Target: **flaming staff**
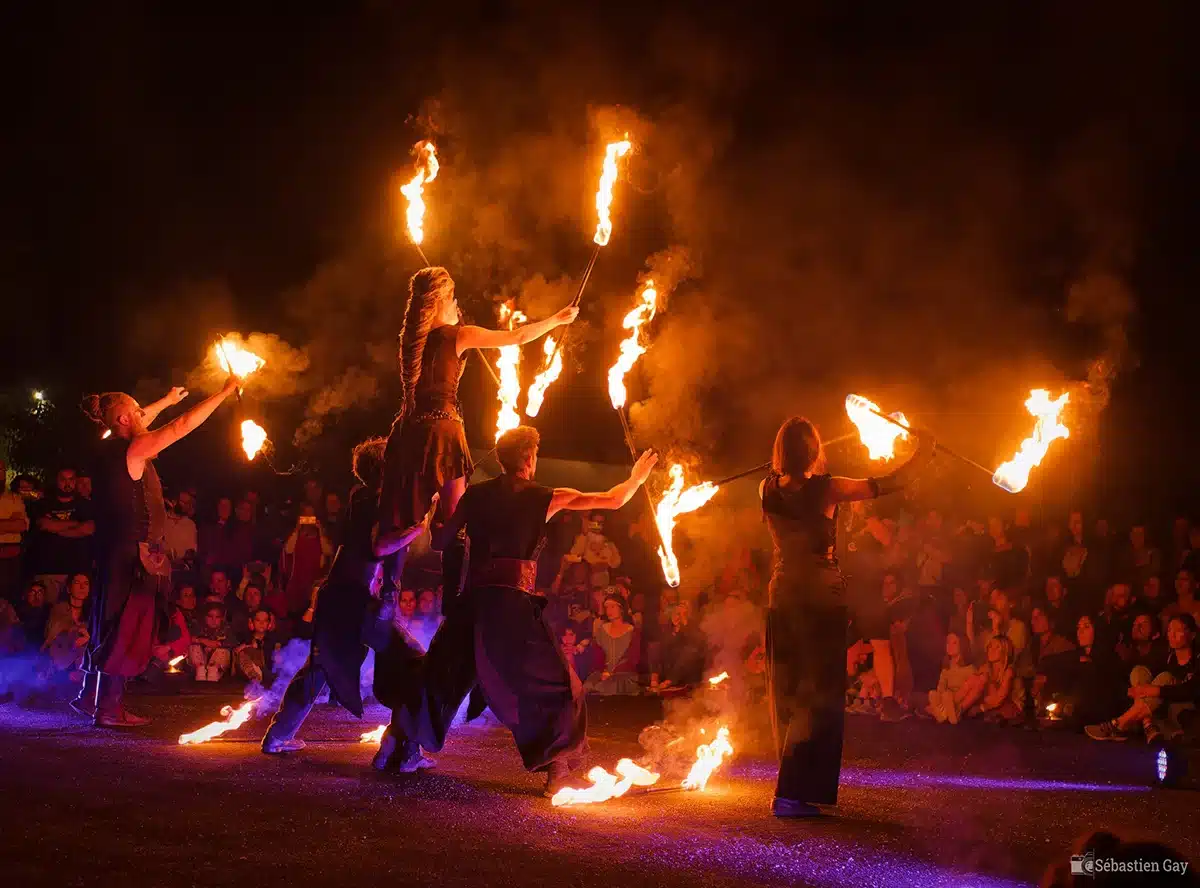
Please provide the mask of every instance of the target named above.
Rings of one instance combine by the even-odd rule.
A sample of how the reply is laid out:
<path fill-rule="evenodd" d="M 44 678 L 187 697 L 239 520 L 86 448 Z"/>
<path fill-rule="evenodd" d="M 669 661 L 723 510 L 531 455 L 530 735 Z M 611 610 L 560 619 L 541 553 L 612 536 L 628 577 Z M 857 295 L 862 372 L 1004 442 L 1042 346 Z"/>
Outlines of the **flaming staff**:
<path fill-rule="evenodd" d="M 1041 463 L 1054 440 L 1069 438 L 1069 430 L 1060 420 L 1059 416 L 1069 399 L 1069 392 L 1064 392 L 1058 399 L 1052 400 L 1047 390 L 1037 389 L 1032 391 L 1025 403 L 1026 408 L 1036 419 L 1032 435 L 1024 440 L 1015 456 L 1000 466 L 992 476 L 993 483 L 1009 493 L 1017 493 L 1024 489 L 1028 482 L 1031 469 Z"/>
<path fill-rule="evenodd" d="M 908 441 L 909 422 L 903 413 L 894 413 L 886 418 L 874 403 L 856 394 L 849 394 L 845 400 L 846 413 L 858 430 L 861 441 L 867 447 L 870 460 L 892 460 L 895 455 L 895 444 L 898 439 Z"/>
<path fill-rule="evenodd" d="M 267 432 L 253 420 L 247 419 L 241 423 L 241 430 L 242 446 L 248 460 L 253 461 L 268 441 Z"/>
<path fill-rule="evenodd" d="M 665 578 L 669 586 L 678 587 L 681 580 L 678 563 L 672 544 L 673 531 L 678 515 L 694 511 L 709 501 L 720 488 L 708 481 L 685 488 L 683 466 L 675 463 L 670 470 L 671 483 L 654 511 L 656 524 L 662 543 L 659 554 Z"/>
<path fill-rule="evenodd" d="M 436 178 L 439 170 L 439 164 L 434 143 L 429 140 L 423 140 L 414 145 L 413 152 L 417 157 L 415 174 L 408 183 L 400 187 L 401 192 L 407 200 L 406 225 L 409 238 L 426 266 L 430 265 L 421 247 L 424 236 L 423 224 L 426 206 L 423 197 L 423 186 Z"/>
<path fill-rule="evenodd" d="M 697 751 L 697 760 L 682 784 L 685 789 L 697 789 L 703 791 L 713 772 L 721 765 L 725 758 L 732 756 L 734 750 L 730 740 L 730 730 L 723 726 L 718 731 L 717 736 L 711 744 L 700 746 Z"/>
<path fill-rule="evenodd" d="M 195 731 L 181 735 L 178 739 L 178 745 L 191 745 L 205 743 L 229 731 L 238 729 L 253 716 L 255 707 L 258 702 L 258 698 L 244 702 L 241 706 L 235 708 L 226 704 L 221 710 L 222 720 L 212 722 Z"/>
<path fill-rule="evenodd" d="M 726 680 L 730 677 L 728 671 L 724 671 L 716 676 L 713 676 L 706 680 L 711 687 L 716 687 Z"/>
<path fill-rule="evenodd" d="M 896 426 L 903 431 L 906 436 L 910 429 L 906 421 L 902 422 L 897 416 L 903 417 L 901 413 L 890 416 L 883 414 L 880 410 L 864 398 L 856 395 L 847 396 L 847 404 L 849 405 L 850 398 L 855 398 L 862 404 L 869 405 L 865 407 L 871 414 Z M 935 452 L 939 452 L 956 459 L 981 471 L 990 476 L 994 473 L 979 463 L 964 456 L 938 442 L 935 446 Z"/>
<path fill-rule="evenodd" d="M 521 391 L 519 373 L 521 350 L 520 345 L 510 345 L 500 348 L 497 363 L 499 374 L 499 382 L 498 395 L 501 405 L 497 419 L 496 442 L 507 431 L 518 426 L 521 422 L 516 406 Z M 509 331 L 528 320 L 522 312 L 513 309 L 511 302 L 500 305 L 500 322 L 507 322 Z"/>
<path fill-rule="evenodd" d="M 361 733 L 359 742 L 365 744 L 380 744 L 387 729 L 387 725 L 379 725 L 374 730 L 367 732 Z"/>
<path fill-rule="evenodd" d="M 530 417 L 536 417 L 540 411 L 547 389 L 561 374 L 563 367 L 563 358 L 557 347 L 555 338 L 547 335 L 544 339 L 543 351 L 545 358 L 542 371 L 536 376 L 527 393 L 526 415 Z"/>

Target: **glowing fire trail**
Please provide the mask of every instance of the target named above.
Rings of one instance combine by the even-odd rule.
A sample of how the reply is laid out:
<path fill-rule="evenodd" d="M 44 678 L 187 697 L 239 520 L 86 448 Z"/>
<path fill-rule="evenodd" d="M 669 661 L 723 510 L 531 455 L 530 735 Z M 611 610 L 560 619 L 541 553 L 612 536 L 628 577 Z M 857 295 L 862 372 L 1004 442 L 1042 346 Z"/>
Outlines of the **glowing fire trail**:
<path fill-rule="evenodd" d="M 501 405 L 497 419 L 496 442 L 507 431 L 520 425 L 520 417 L 516 409 L 521 390 L 519 372 L 521 348 L 518 344 L 500 347 L 497 362 L 500 378 L 498 395 Z M 500 308 L 500 322 L 507 322 L 509 331 L 528 320 L 522 312 L 513 309 L 511 303 L 503 303 Z"/>
<path fill-rule="evenodd" d="M 626 375 L 647 348 L 640 340 L 641 329 L 655 317 L 657 306 L 657 293 L 651 280 L 646 280 L 639 295 L 639 303 L 624 318 L 622 324 L 623 328 L 630 331 L 628 337 L 621 342 L 619 358 L 608 371 L 608 390 L 613 408 L 619 410 L 624 407 L 627 397 L 627 391 L 624 381 Z"/>
<path fill-rule="evenodd" d="M 242 446 L 248 460 L 254 460 L 267 442 L 267 432 L 253 420 L 247 419 L 241 423 Z"/>
<path fill-rule="evenodd" d="M 1038 389 L 1032 391 L 1025 403 L 1026 408 L 1036 419 L 1033 434 L 1023 441 L 1016 455 L 997 469 L 992 477 L 993 483 L 1010 493 L 1018 493 L 1027 486 L 1031 469 L 1041 463 L 1054 440 L 1069 438 L 1069 430 L 1059 419 L 1060 413 L 1069 400 L 1069 393 L 1064 392 L 1057 400 L 1051 400 L 1048 390 Z"/>
<path fill-rule="evenodd" d="M 545 336 L 543 350 L 545 357 L 543 368 L 530 386 L 527 395 L 526 415 L 530 417 L 536 417 L 540 411 L 547 389 L 561 374 L 563 367 L 563 358 L 557 347 L 554 337 Z"/>
<path fill-rule="evenodd" d="M 221 714 L 224 720 L 212 722 L 195 731 L 181 735 L 178 739 L 178 745 L 191 745 L 205 743 L 229 731 L 238 729 L 252 717 L 258 698 L 248 701 L 236 708 L 226 705 L 221 710 Z"/>
<path fill-rule="evenodd" d="M 369 732 L 365 732 L 361 734 L 359 742 L 365 744 L 380 744 L 387 729 L 387 725 L 379 725 L 377 728 Z"/>
<path fill-rule="evenodd" d="M 591 769 L 586 776 L 593 786 L 586 788 L 577 788 L 567 787 L 560 790 L 552 797 L 551 802 L 554 807 L 602 802 L 625 795 L 633 786 L 651 786 L 659 780 L 660 775 L 639 766 L 628 758 L 619 761 L 613 774 L 598 766 Z"/>
<path fill-rule="evenodd" d="M 718 675 L 709 678 L 708 682 L 710 686 L 715 687 L 719 685 L 730 677 L 728 672 L 723 672 Z"/>
<path fill-rule="evenodd" d="M 423 224 L 426 206 L 423 197 L 423 186 L 436 178 L 439 170 L 436 148 L 432 141 L 424 140 L 414 145 L 413 152 L 417 156 L 416 171 L 414 177 L 399 189 L 407 200 L 406 225 L 409 237 L 425 265 L 430 265 L 421 248 L 424 235 Z"/>
<path fill-rule="evenodd" d="M 877 405 L 857 394 L 848 394 L 845 400 L 845 407 L 847 414 L 858 430 L 863 445 L 867 447 L 869 458 L 873 460 L 892 460 L 895 455 L 895 443 L 897 439 L 908 440 L 909 436 L 907 429 L 911 425 L 903 413 L 895 413 L 888 417 L 883 417 Z"/>
<path fill-rule="evenodd" d="M 655 519 L 662 542 L 659 552 L 665 579 L 672 588 L 680 585 L 680 575 L 678 562 L 672 547 L 672 537 L 677 515 L 692 512 L 709 501 L 720 489 L 710 481 L 684 488 L 684 471 L 681 464 L 673 464 L 670 470 L 671 483 L 655 509 Z"/>

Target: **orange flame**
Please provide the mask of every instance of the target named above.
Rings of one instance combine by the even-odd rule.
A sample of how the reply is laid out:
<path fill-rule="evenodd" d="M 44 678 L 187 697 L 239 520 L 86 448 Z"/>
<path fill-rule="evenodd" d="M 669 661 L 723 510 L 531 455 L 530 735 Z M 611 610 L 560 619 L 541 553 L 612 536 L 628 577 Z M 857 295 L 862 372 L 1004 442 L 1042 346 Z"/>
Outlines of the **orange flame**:
<path fill-rule="evenodd" d="M 227 705 L 221 708 L 222 721 L 212 722 L 193 732 L 181 735 L 178 739 L 178 745 L 188 745 L 205 743 L 229 731 L 239 729 L 254 713 L 254 709 L 258 699 L 247 701 L 237 708 Z"/>
<path fill-rule="evenodd" d="M 594 241 L 598 246 L 606 246 L 612 234 L 612 224 L 610 212 L 613 197 L 612 193 L 618 174 L 617 160 L 625 155 L 632 148 L 631 143 L 627 138 L 619 142 L 609 143 L 606 148 L 606 154 L 596 196 L 596 205 L 598 220 Z"/>
<path fill-rule="evenodd" d="M 262 449 L 267 441 L 267 434 L 264 429 L 252 420 L 247 419 L 242 422 L 241 427 L 242 445 L 248 460 L 253 460 Z"/>
<path fill-rule="evenodd" d="M 360 743 L 369 744 L 380 744 L 387 729 L 387 725 L 380 725 L 372 731 L 362 733 L 360 737 Z"/>
<path fill-rule="evenodd" d="M 504 432 L 517 427 L 520 423 L 520 418 L 515 407 L 520 395 L 520 384 L 519 369 L 521 350 L 520 345 L 511 345 L 500 348 L 497 363 L 500 379 L 498 395 L 501 405 L 497 420 L 496 438 L 497 442 Z M 511 302 L 500 305 L 500 321 L 507 324 L 509 331 L 528 320 L 522 312 L 513 309 Z"/>
<path fill-rule="evenodd" d="M 245 378 L 265 365 L 265 360 L 244 348 L 228 336 L 214 346 L 214 353 L 221 370 L 239 378 Z"/>
<path fill-rule="evenodd" d="M 424 234 L 423 223 L 426 205 L 423 199 L 423 185 L 433 181 L 438 174 L 439 166 L 435 146 L 432 141 L 424 140 L 414 146 L 413 153 L 417 155 L 416 172 L 413 178 L 406 184 L 401 186 L 400 190 L 408 202 L 406 213 L 406 221 L 408 234 L 413 243 L 418 245 L 422 243 Z"/>
<path fill-rule="evenodd" d="M 112 433 L 111 428 L 106 428 L 101 436 L 102 440 L 111 437 Z"/>
<path fill-rule="evenodd" d="M 626 402 L 627 392 L 624 382 L 624 377 L 641 355 L 645 353 L 646 347 L 640 341 L 641 328 L 655 317 L 657 305 L 657 293 L 651 280 L 646 280 L 639 295 L 640 303 L 625 316 L 622 323 L 624 329 L 630 330 L 630 335 L 620 343 L 620 354 L 615 364 L 608 371 L 608 388 L 612 405 L 616 409 L 622 408 Z"/>
<path fill-rule="evenodd" d="M 730 733 L 728 727 L 720 727 L 716 739 L 710 744 L 700 746 L 697 750 L 697 759 L 687 776 L 682 783 L 683 788 L 691 790 L 704 790 L 712 774 L 721 765 L 725 758 L 732 756 L 734 750 L 729 739 Z"/>
<path fill-rule="evenodd" d="M 185 659 L 187 655 L 179 655 L 169 660 L 168 665 L 170 667 L 175 667 Z"/>
<path fill-rule="evenodd" d="M 659 780 L 660 775 L 643 768 L 627 758 L 619 761 L 613 774 L 598 766 L 591 769 L 586 776 L 593 785 L 587 788 L 577 788 L 567 787 L 560 790 L 552 797 L 551 802 L 554 807 L 603 802 L 613 798 L 622 796 L 634 786 L 651 786 Z"/>
<path fill-rule="evenodd" d="M 861 442 L 867 447 L 869 458 L 873 460 L 891 460 L 895 455 L 895 443 L 897 439 L 908 440 L 908 432 L 871 411 L 879 411 L 878 406 L 860 395 L 849 394 L 844 401 L 847 414 L 858 430 Z M 903 413 L 892 413 L 892 417 L 907 426 L 909 422 Z"/>
<path fill-rule="evenodd" d="M 680 580 L 679 565 L 672 546 L 673 531 L 678 514 L 691 512 L 708 502 L 718 491 L 718 487 L 710 482 L 704 482 L 684 489 L 684 471 L 682 465 L 674 464 L 670 470 L 671 484 L 656 507 L 655 519 L 663 542 L 658 551 L 665 578 L 671 587 L 678 587 Z"/>
<path fill-rule="evenodd" d="M 556 347 L 556 343 L 553 337 L 545 336 L 543 351 L 545 356 L 542 371 L 536 376 L 527 393 L 526 415 L 530 417 L 536 417 L 540 411 L 548 387 L 560 376 L 563 368 L 563 358 L 561 350 Z"/>
<path fill-rule="evenodd" d="M 723 672 L 718 675 L 709 678 L 708 683 L 714 688 L 730 677 L 728 672 Z"/>
<path fill-rule="evenodd" d="M 1057 400 L 1051 400 L 1048 390 L 1037 389 L 1032 391 L 1025 403 L 1026 408 L 1036 419 L 1034 430 L 1031 436 L 1025 439 L 1014 457 L 1000 466 L 993 475 L 993 483 L 1010 493 L 1018 493 L 1027 486 L 1031 469 L 1041 463 L 1054 440 L 1069 438 L 1069 430 L 1058 418 L 1069 399 L 1069 392 L 1064 392 Z"/>

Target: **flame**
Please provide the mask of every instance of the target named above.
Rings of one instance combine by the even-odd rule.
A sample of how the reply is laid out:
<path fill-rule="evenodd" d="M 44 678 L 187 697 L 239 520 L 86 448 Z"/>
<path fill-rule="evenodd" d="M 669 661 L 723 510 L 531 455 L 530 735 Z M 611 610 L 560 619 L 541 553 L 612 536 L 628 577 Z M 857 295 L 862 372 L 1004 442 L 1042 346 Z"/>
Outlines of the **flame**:
<path fill-rule="evenodd" d="M 714 688 L 730 677 L 728 672 L 723 672 L 718 675 L 709 678 L 708 683 Z"/>
<path fill-rule="evenodd" d="M 406 213 L 406 223 L 409 236 L 413 243 L 419 245 L 423 240 L 423 223 L 426 205 L 423 199 L 423 185 L 433 181 L 438 174 L 439 166 L 435 146 L 432 141 L 424 140 L 416 144 L 413 150 L 418 156 L 415 176 L 405 185 L 401 186 L 400 190 L 408 202 Z"/>
<path fill-rule="evenodd" d="M 553 337 L 547 336 L 544 340 L 544 359 L 542 371 L 536 376 L 527 393 L 526 415 L 530 417 L 536 417 L 540 411 L 548 387 L 560 376 L 563 368 L 563 359 L 561 350 L 557 348 L 556 343 Z"/>
<path fill-rule="evenodd" d="M 693 511 L 708 502 L 717 492 L 719 488 L 711 482 L 704 482 L 684 489 L 684 471 L 682 465 L 674 464 L 670 470 L 671 484 L 656 507 L 655 519 L 661 536 L 662 544 L 658 551 L 666 580 L 671 587 L 677 587 L 680 582 L 680 574 L 677 560 L 672 547 L 672 537 L 677 515 Z"/>
<path fill-rule="evenodd" d="M 609 143 L 606 148 L 606 154 L 596 196 L 596 206 L 598 218 L 594 241 L 598 246 L 605 246 L 609 241 L 612 231 L 610 211 L 612 200 L 612 191 L 618 175 L 617 160 L 625 155 L 632 148 L 631 143 L 627 138 L 619 142 Z"/>
<path fill-rule="evenodd" d="M 106 428 L 101 436 L 102 440 L 107 439 L 112 436 L 112 432 L 110 428 Z"/>
<path fill-rule="evenodd" d="M 655 317 L 657 305 L 657 293 L 651 280 L 646 280 L 639 295 L 640 303 L 626 315 L 622 323 L 623 328 L 629 330 L 630 334 L 620 345 L 620 354 L 615 364 L 608 371 L 608 387 L 611 403 L 615 409 L 620 409 L 626 402 L 627 392 L 623 378 L 647 349 L 639 340 L 641 328 Z"/>
<path fill-rule="evenodd" d="M 1045 708 L 1047 713 L 1054 713 L 1057 709 L 1057 703 L 1051 703 L 1047 704 Z"/>
<path fill-rule="evenodd" d="M 178 739 L 178 745 L 200 744 L 207 742 L 229 731 L 239 729 L 254 713 L 258 698 L 247 701 L 236 709 L 228 705 L 222 707 L 221 712 L 223 720 L 212 722 L 193 732 L 181 735 Z"/>
<path fill-rule="evenodd" d="M 728 728 L 723 726 L 718 731 L 717 737 L 711 744 L 701 745 L 697 750 L 697 759 L 687 776 L 682 783 L 683 788 L 691 790 L 704 790 L 713 772 L 721 765 L 725 758 L 732 755 L 734 751 L 729 739 L 730 732 Z"/>
<path fill-rule="evenodd" d="M 849 394 L 844 401 L 847 414 L 858 430 L 861 442 L 867 447 L 869 458 L 873 460 L 891 460 L 895 455 L 894 446 L 897 439 L 908 440 L 908 432 L 871 411 L 880 411 L 877 405 L 863 397 L 855 394 Z M 909 422 L 903 413 L 892 413 L 892 417 L 908 427 Z"/>
<path fill-rule="evenodd" d="M 498 441 L 502 434 L 520 424 L 520 418 L 515 407 L 520 395 L 520 384 L 519 369 L 521 348 L 518 344 L 500 347 L 497 362 L 500 378 L 498 395 L 501 405 L 498 417 L 495 439 Z M 511 302 L 500 305 L 500 321 L 507 324 L 509 331 L 528 320 L 522 312 L 513 309 Z"/>
<path fill-rule="evenodd" d="M 387 725 L 380 725 L 372 731 L 362 733 L 360 737 L 360 743 L 365 743 L 380 744 L 387 729 Z"/>
<path fill-rule="evenodd" d="M 580 804 L 598 803 L 622 796 L 633 786 L 651 786 L 659 780 L 660 775 L 641 767 L 626 757 L 618 762 L 615 769 L 617 773 L 613 774 L 598 766 L 591 769 L 586 776 L 593 785 L 587 788 L 578 788 L 566 787 L 555 793 L 551 800 L 552 805 L 556 807 Z"/>
<path fill-rule="evenodd" d="M 1064 392 L 1057 400 L 1051 400 L 1048 390 L 1037 389 L 1032 391 L 1025 403 L 1026 408 L 1036 419 L 1034 430 L 1031 436 L 1025 439 L 1014 457 L 1000 466 L 993 475 L 993 483 L 1010 493 L 1017 493 L 1024 489 L 1028 482 L 1031 469 L 1040 464 L 1054 440 L 1069 438 L 1069 430 L 1058 417 L 1069 399 L 1069 392 Z"/>
<path fill-rule="evenodd" d="M 186 659 L 186 655 L 180 655 L 173 658 L 168 662 L 168 666 L 173 668 Z"/>
<path fill-rule="evenodd" d="M 267 435 L 264 429 L 252 420 L 247 419 L 241 423 L 242 445 L 249 461 L 253 460 L 262 449 L 267 440 Z"/>
<path fill-rule="evenodd" d="M 245 378 L 259 369 L 267 363 L 261 357 L 245 349 L 227 336 L 214 346 L 214 352 L 221 370 L 239 378 Z"/>

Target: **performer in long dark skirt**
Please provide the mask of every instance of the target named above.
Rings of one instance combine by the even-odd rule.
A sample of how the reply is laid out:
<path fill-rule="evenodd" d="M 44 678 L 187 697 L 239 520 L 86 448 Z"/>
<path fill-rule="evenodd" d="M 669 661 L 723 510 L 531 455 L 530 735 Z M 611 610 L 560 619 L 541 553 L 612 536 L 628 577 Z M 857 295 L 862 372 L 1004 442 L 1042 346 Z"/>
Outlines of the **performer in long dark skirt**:
<path fill-rule="evenodd" d="M 584 493 L 570 488 L 549 488 L 534 483 L 539 435 L 533 428 L 519 427 L 501 436 L 497 450 L 504 474 L 466 490 L 446 530 L 465 539 L 465 592 L 453 594 L 460 558 L 447 549 L 445 590 L 446 616 L 421 663 L 420 683 L 413 685 L 411 672 L 397 682 L 390 677 L 395 673 L 377 660 L 376 696 L 395 710 L 375 765 L 411 771 L 421 754 L 417 745 L 436 752 L 443 746 L 449 726 L 464 699 L 477 687 L 485 704 L 513 734 L 526 769 L 547 772 L 547 793 L 554 794 L 581 763 L 586 753 L 586 717 L 582 685 L 565 657 L 544 613 L 546 600 L 534 594 L 538 555 L 546 542 L 546 522 L 561 510 L 583 511 L 621 508 L 647 479 L 658 457 L 648 451 L 639 460 L 627 480 L 604 493 Z"/>
<path fill-rule="evenodd" d="M 440 494 L 441 525 L 452 515 L 473 470 L 458 399 L 458 388 L 468 349 L 495 349 L 532 342 L 559 326 L 573 322 L 579 310 L 570 305 L 549 318 L 508 330 L 493 330 L 462 324 L 453 280 L 444 267 L 428 267 L 416 273 L 410 281 L 410 291 L 401 338 L 400 363 L 405 396 L 388 436 L 379 520 L 383 531 L 409 527 L 420 522 L 430 507 L 434 493 Z M 442 548 L 444 534 L 434 533 L 434 549 Z"/>
<path fill-rule="evenodd" d="M 844 598 L 844 581 L 835 555 L 838 504 L 873 498 L 901 490 L 932 457 L 935 443 L 927 434 L 917 432 L 918 448 L 909 461 L 884 478 L 854 479 L 822 474 L 824 458 L 820 437 L 814 425 L 804 418 L 791 418 L 780 427 L 774 443 L 771 472 L 761 486 L 762 509 L 774 543 L 773 570 L 769 588 L 766 636 L 769 692 L 775 743 L 781 761 L 772 812 L 781 818 L 819 815 L 818 804 L 831 805 L 837 803 L 843 736 L 846 642 L 848 613 Z"/>
<path fill-rule="evenodd" d="M 150 720 L 126 711 L 123 702 L 125 679 L 140 675 L 149 664 L 157 630 L 157 620 L 170 585 L 170 559 L 163 546 L 166 516 L 161 483 L 152 460 L 162 451 L 200 426 L 237 387 L 232 378 L 225 388 L 159 429 L 147 429 L 162 408 L 181 402 L 188 394 L 181 388 L 174 389 L 166 398 L 144 409 L 131 396 L 117 392 L 87 397 L 83 409 L 97 424 L 112 431 L 109 438 L 101 440 L 92 490 L 96 509 L 98 578 L 90 621 L 90 637 L 86 671 L 96 677 L 92 710 L 96 726 L 127 727 L 144 725 Z M 72 705 L 78 711 L 87 712 L 87 700 L 77 699 Z"/>
<path fill-rule="evenodd" d="M 360 672 L 367 652 L 364 631 L 383 557 L 407 546 L 426 529 L 424 524 L 380 534 L 376 521 L 377 503 L 382 476 L 385 439 L 377 438 L 361 442 L 353 452 L 353 471 L 360 483 L 351 493 L 342 542 L 318 594 L 310 658 L 304 667 L 294 676 L 261 744 L 266 754 L 279 754 L 301 750 L 305 744 L 295 736 L 319 695 L 329 686 L 332 698 L 357 717 L 364 715 L 360 687 Z"/>

